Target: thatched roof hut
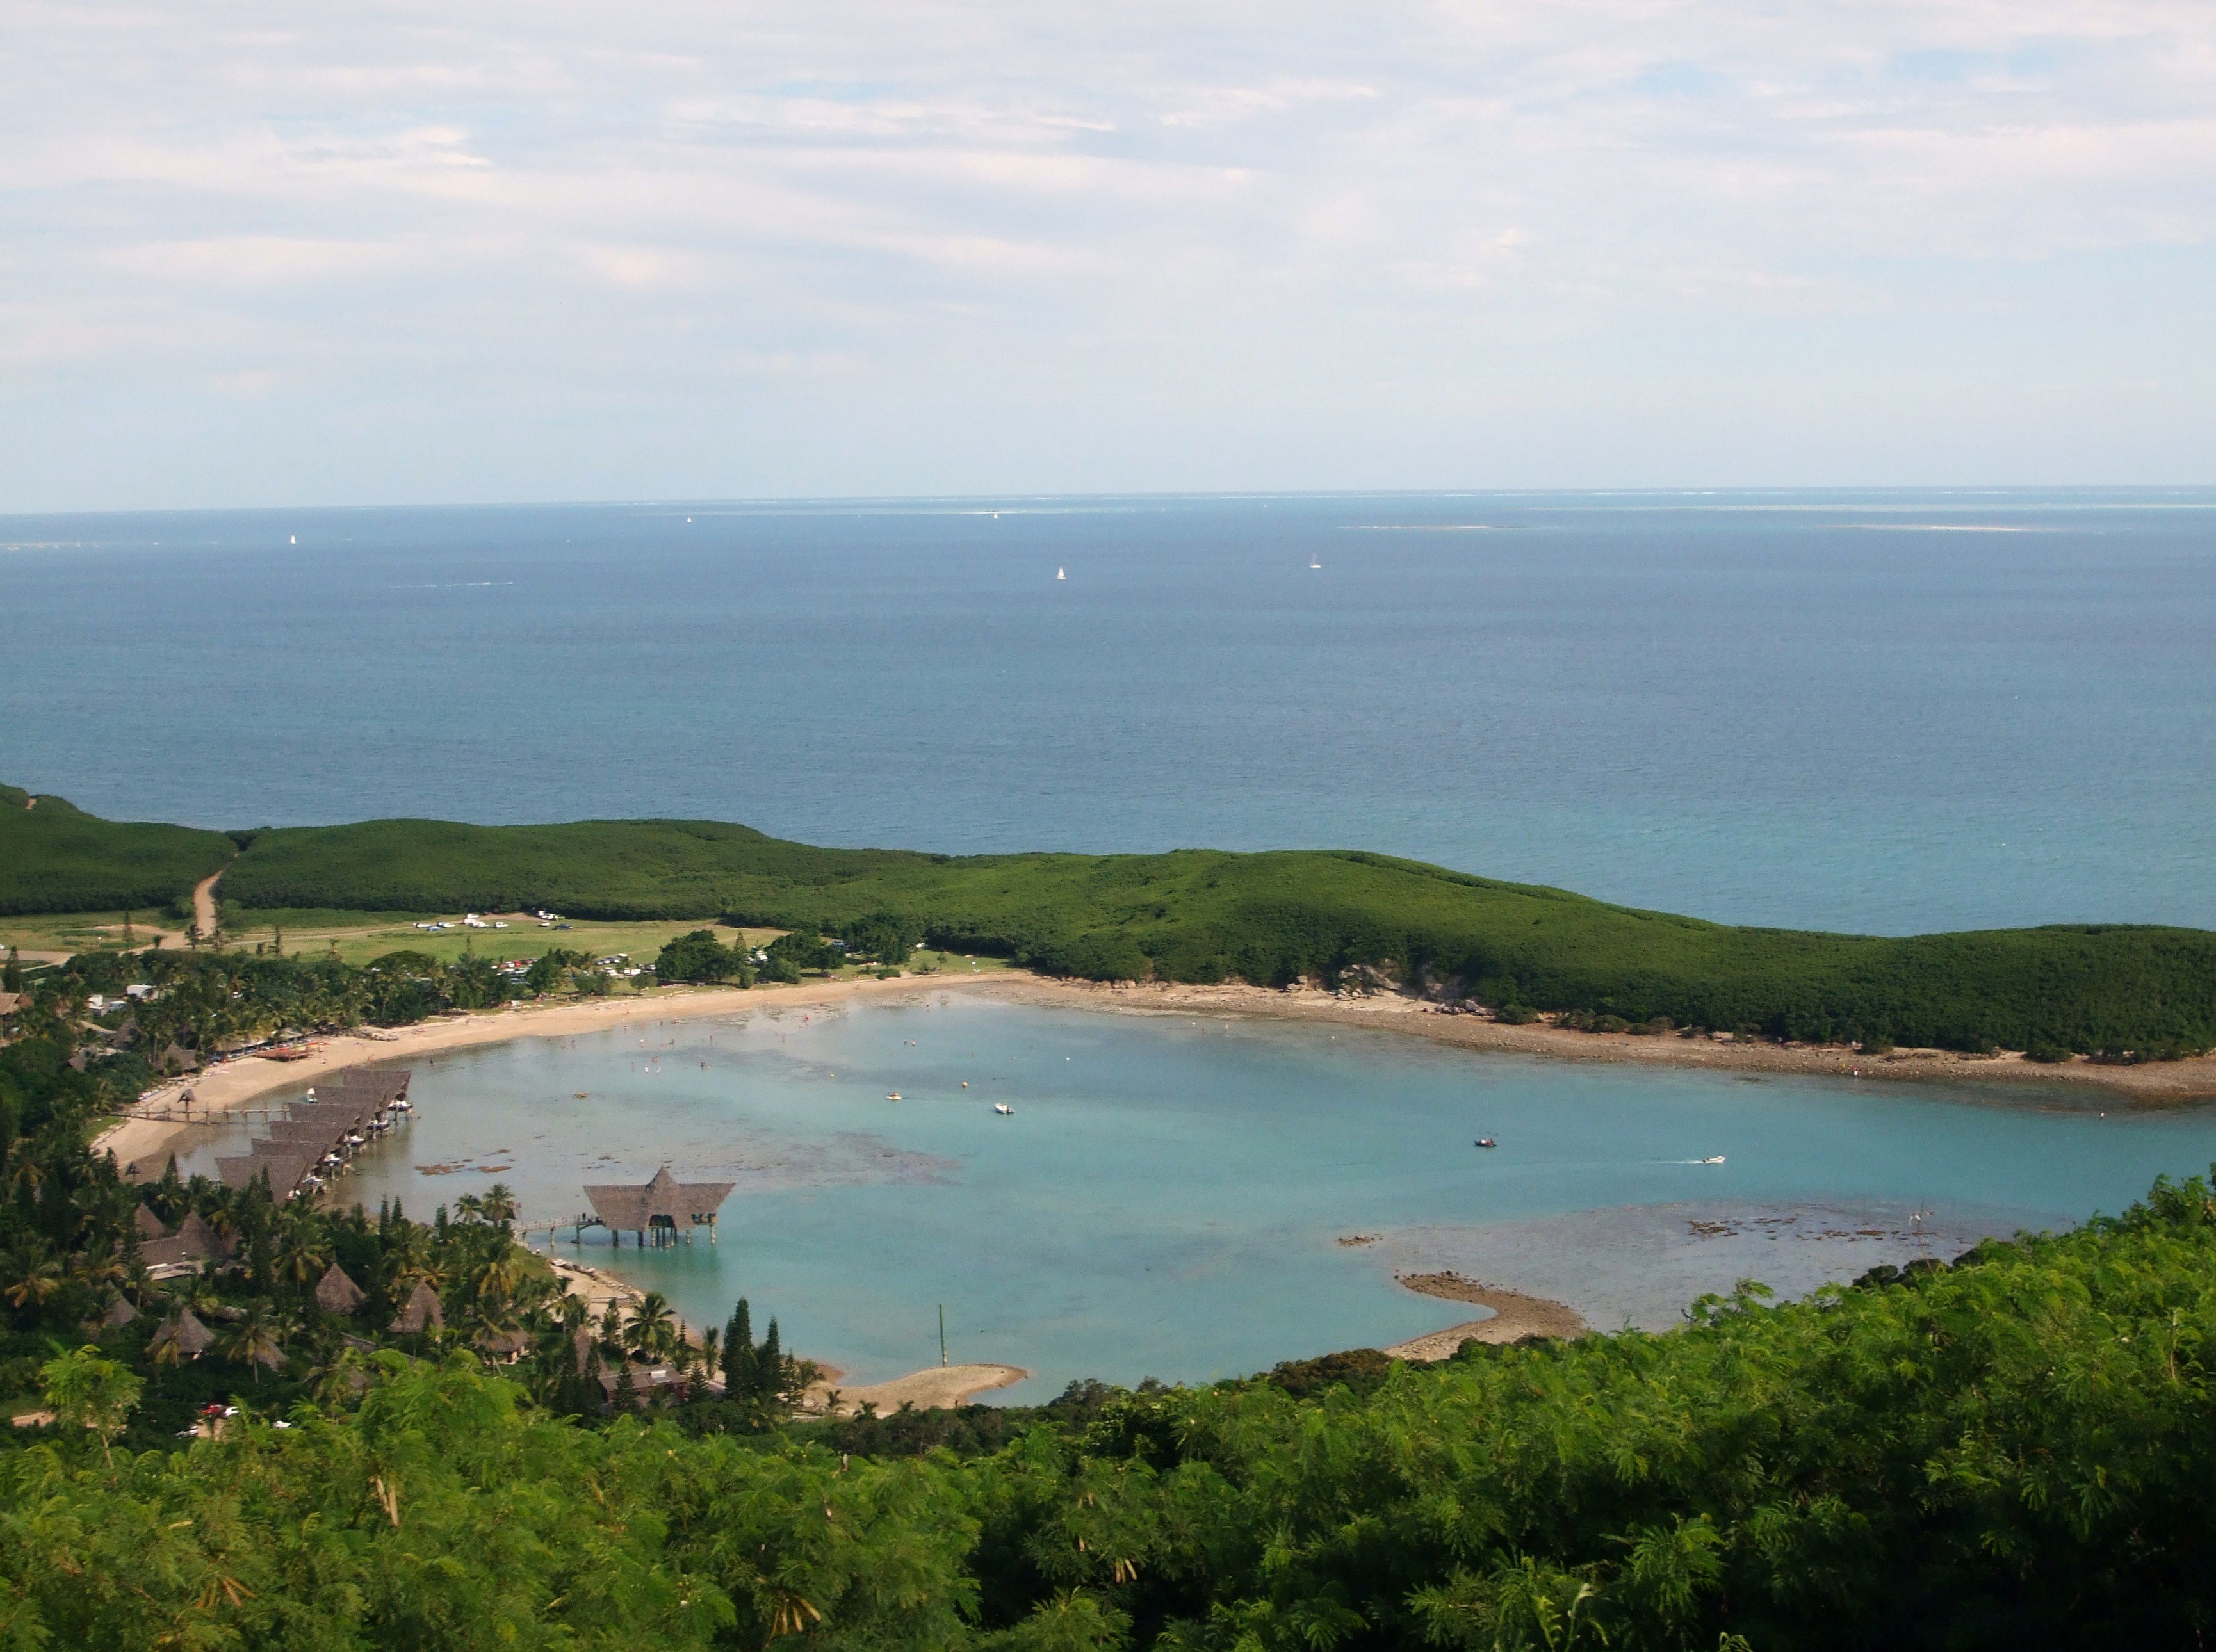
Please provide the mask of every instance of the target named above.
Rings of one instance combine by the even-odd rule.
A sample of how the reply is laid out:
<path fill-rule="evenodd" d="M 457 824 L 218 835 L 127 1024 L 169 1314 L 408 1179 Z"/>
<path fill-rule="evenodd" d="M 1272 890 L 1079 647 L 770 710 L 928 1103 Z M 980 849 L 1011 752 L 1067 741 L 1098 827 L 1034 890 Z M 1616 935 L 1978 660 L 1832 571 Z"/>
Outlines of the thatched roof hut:
<path fill-rule="evenodd" d="M 135 1228 L 141 1240 L 158 1240 L 169 1237 L 170 1231 L 157 1215 L 149 1207 L 142 1204 L 136 1208 L 133 1219 Z"/>
<path fill-rule="evenodd" d="M 489 1359 L 506 1363 L 512 1363 L 531 1349 L 531 1338 L 527 1333 L 518 1328 L 496 1330 L 488 1326 L 477 1337 L 477 1345 Z"/>
<path fill-rule="evenodd" d="M 132 1323 L 139 1317 L 137 1310 L 127 1299 L 119 1295 L 101 1317 L 99 1323 L 104 1329 L 115 1329 Z"/>
<path fill-rule="evenodd" d="M 421 1333 L 428 1324 L 444 1328 L 443 1311 L 438 1297 L 427 1281 L 419 1280 L 400 1313 L 391 1323 L 391 1330 L 396 1333 Z"/>
<path fill-rule="evenodd" d="M 228 1259 L 236 1249 L 236 1239 L 214 1232 L 195 1212 L 188 1213 L 175 1234 L 141 1241 L 140 1259 L 149 1267 L 187 1263 L 211 1259 Z"/>
<path fill-rule="evenodd" d="M 680 1183 L 664 1164 L 647 1184 L 588 1184 L 582 1189 L 601 1222 L 612 1231 L 644 1234 L 655 1229 L 686 1230 L 697 1224 L 712 1226 L 718 1209 L 736 1183 L 731 1182 Z"/>
<path fill-rule="evenodd" d="M 181 1225 L 176 1236 L 187 1247 L 189 1254 L 228 1259 L 236 1250 L 236 1237 L 217 1232 L 207 1225 L 196 1211 L 188 1213 Z"/>
<path fill-rule="evenodd" d="M 182 1309 L 157 1330 L 149 1345 L 151 1350 L 173 1344 L 183 1358 L 197 1359 L 213 1344 L 213 1335 L 188 1309 Z"/>
<path fill-rule="evenodd" d="M 324 1312 L 335 1315 L 351 1314 L 359 1310 L 367 1300 L 366 1295 L 336 1262 L 333 1262 L 320 1279 L 314 1293 L 318 1306 Z"/>

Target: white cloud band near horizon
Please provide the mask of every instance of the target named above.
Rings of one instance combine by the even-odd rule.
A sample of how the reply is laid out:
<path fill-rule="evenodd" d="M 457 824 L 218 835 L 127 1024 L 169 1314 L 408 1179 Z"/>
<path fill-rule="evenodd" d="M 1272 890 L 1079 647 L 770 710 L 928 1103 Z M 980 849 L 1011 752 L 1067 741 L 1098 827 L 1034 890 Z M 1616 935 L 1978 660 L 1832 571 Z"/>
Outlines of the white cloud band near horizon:
<path fill-rule="evenodd" d="M 16 0 L 0 35 L 0 511 L 198 504 L 1314 488 L 2216 481 L 2216 13 L 2202 3 L 1797 3 L 903 5 L 130 5 Z"/>

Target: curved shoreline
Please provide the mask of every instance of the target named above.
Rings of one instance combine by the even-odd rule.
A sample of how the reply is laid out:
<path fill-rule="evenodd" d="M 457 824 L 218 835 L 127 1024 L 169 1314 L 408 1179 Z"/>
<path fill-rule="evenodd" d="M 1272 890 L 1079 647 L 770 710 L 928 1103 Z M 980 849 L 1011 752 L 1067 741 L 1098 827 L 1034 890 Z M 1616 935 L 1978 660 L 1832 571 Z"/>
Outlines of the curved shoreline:
<path fill-rule="evenodd" d="M 247 1056 L 157 1089 L 141 1108 L 163 1108 L 189 1090 L 206 1123 L 268 1095 L 359 1065 L 521 1038 L 570 1036 L 630 1023 L 683 1019 L 866 998 L 892 999 L 941 991 L 982 992 L 1015 1001 L 1112 1013 L 1246 1016 L 1364 1028 L 1411 1035 L 1474 1051 L 1598 1063 L 1897 1081 L 2074 1084 L 2108 1090 L 2139 1105 L 2181 1104 L 2216 1097 L 2216 1056 L 2126 1066 L 2097 1066 L 2082 1059 L 2048 1066 L 2015 1053 L 1980 1059 L 1929 1049 L 1868 1058 L 1840 1046 L 1797 1047 L 1572 1031 L 1538 1023 L 1517 1027 L 1471 1015 L 1448 1015 L 1431 1003 L 1388 992 L 1353 998 L 1307 986 L 1280 990 L 1247 986 L 1090 982 L 1010 970 L 984 974 L 935 973 L 881 980 L 867 976 L 791 986 L 680 990 L 652 999 L 573 1000 L 448 1016 L 405 1028 L 329 1035 L 309 1058 L 285 1064 Z M 188 1124 L 126 1113 L 95 1138 L 92 1149 L 154 1175 L 157 1159 Z"/>
<path fill-rule="evenodd" d="M 619 1027 L 867 998 L 891 998 L 956 989 L 972 990 L 1000 976 L 949 973 L 882 980 L 867 976 L 787 986 L 672 990 L 652 999 L 613 998 L 540 1004 L 512 1004 L 503 1010 L 461 1013 L 393 1029 L 366 1029 L 310 1040 L 317 1047 L 305 1059 L 283 1063 L 253 1055 L 225 1061 L 200 1073 L 163 1084 L 95 1137 L 93 1152 L 112 1154 L 127 1176 L 134 1164 L 145 1176 L 159 1175 L 162 1158 L 182 1132 L 212 1123 L 274 1092 L 299 1088 L 347 1068 L 378 1061 L 397 1060 L 521 1038 L 573 1036 Z M 190 1121 L 142 1115 L 170 1108 L 189 1091 L 196 1116 Z"/>
<path fill-rule="evenodd" d="M 1413 1338 L 1382 1351 L 1390 1358 L 1430 1363 L 1451 1357 L 1465 1340 L 1502 1346 L 1530 1336 L 1574 1338 L 1590 1334 L 1590 1328 L 1574 1311 L 1560 1302 L 1475 1281 L 1452 1272 L 1395 1275 L 1397 1284 L 1422 1294 L 1493 1309 L 1493 1317 L 1466 1323 Z"/>
<path fill-rule="evenodd" d="M 2081 1059 L 2050 1066 L 2010 1052 L 1986 1059 L 1938 1050 L 1905 1050 L 1868 1058 L 1843 1046 L 1785 1046 L 1655 1035 L 1582 1033 L 1542 1023 L 1514 1026 L 1473 1015 L 1447 1014 L 1437 1004 L 1388 992 L 1355 998 L 1305 986 L 1287 989 L 1170 983 L 1099 983 L 1012 973 L 996 978 L 999 994 L 1035 1003 L 1126 1013 L 1240 1015 L 1367 1028 L 1416 1036 L 1472 1050 L 1596 1063 L 1791 1074 L 1890 1081 L 2002 1082 L 2022 1084 L 2076 1084 L 2111 1090 L 2143 1106 L 2216 1099 L 2216 1055 L 2129 1066 L 2099 1066 Z"/>

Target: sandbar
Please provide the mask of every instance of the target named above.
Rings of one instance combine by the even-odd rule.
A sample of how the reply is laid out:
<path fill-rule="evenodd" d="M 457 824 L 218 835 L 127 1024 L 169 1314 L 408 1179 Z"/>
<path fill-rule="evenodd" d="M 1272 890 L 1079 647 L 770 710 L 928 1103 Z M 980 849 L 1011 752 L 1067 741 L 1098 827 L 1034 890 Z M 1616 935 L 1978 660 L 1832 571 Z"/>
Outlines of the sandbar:
<path fill-rule="evenodd" d="M 1031 1373 L 1021 1367 L 994 1363 L 974 1363 L 928 1367 L 883 1383 L 853 1388 L 832 1388 L 831 1380 L 822 1381 L 809 1391 L 809 1409 L 842 1416 L 858 1416 L 865 1404 L 873 1404 L 881 1415 L 889 1415 L 908 1404 L 919 1409 L 957 1408 L 971 1402 L 976 1395 L 1008 1386 L 1025 1379 Z"/>
<path fill-rule="evenodd" d="M 1575 1311 L 1560 1302 L 1473 1280 L 1452 1272 L 1395 1275 L 1400 1285 L 1423 1294 L 1492 1308 L 1493 1317 L 1467 1323 L 1409 1340 L 1382 1351 L 1389 1357 L 1415 1362 L 1438 1361 L 1450 1357 L 1466 1340 L 1501 1346 L 1530 1336 L 1573 1338 L 1588 1335 L 1590 1329 Z"/>

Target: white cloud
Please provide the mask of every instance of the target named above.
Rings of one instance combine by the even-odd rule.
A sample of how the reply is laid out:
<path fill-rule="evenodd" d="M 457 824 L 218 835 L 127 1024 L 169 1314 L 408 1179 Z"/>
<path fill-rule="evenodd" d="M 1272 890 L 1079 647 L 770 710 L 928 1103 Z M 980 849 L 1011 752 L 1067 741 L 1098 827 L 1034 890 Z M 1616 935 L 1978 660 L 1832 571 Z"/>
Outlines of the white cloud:
<path fill-rule="evenodd" d="M 1966 476 L 2035 464 L 2207 464 L 2213 391 L 2131 400 L 2118 384 L 2206 383 L 2207 273 L 2216 223 L 2216 54 L 2204 6 L 2162 0 L 1644 3 L 914 4 L 846 0 L 742 10 L 704 3 L 154 7 L 18 0 L 3 28 L 11 91 L 0 114 L 0 507 L 63 497 L 79 473 L 66 444 L 126 416 L 151 438 L 144 486 L 255 499 L 297 474 L 357 475 L 295 461 L 323 428 L 346 428 L 363 493 L 451 487 L 408 469 L 426 444 L 481 469 L 484 495 L 544 473 L 549 451 L 603 451 L 606 421 L 655 408 L 686 436 L 597 483 L 619 492 L 883 491 L 905 486 L 1299 485 L 1657 479 L 1702 454 L 1705 480 L 1826 478 L 1846 412 L 1900 405 L 1900 440 L 1854 449 Z M 252 451 L 210 453 L 170 399 L 208 384 L 248 387 L 276 421 Z M 1659 434 L 1647 419 L 1655 374 L 1675 375 L 1690 424 Z M 759 439 L 719 445 L 692 433 L 743 427 Z M 1075 396 L 1081 419 L 1040 419 Z"/>

